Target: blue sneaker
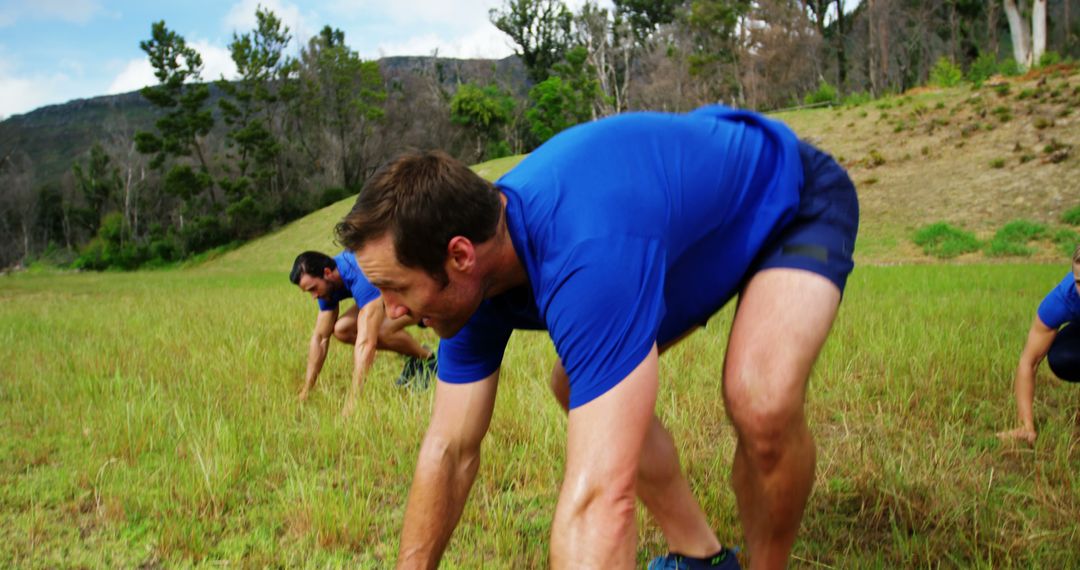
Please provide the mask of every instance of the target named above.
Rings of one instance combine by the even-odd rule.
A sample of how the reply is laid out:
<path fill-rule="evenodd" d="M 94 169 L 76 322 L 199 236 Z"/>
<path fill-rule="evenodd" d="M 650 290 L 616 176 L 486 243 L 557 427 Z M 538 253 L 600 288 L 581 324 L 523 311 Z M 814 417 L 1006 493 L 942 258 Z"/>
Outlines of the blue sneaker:
<path fill-rule="evenodd" d="M 738 548 L 723 548 L 720 552 L 710 557 L 702 558 L 694 558 L 671 552 L 666 555 L 654 558 L 648 565 L 648 570 L 742 570 L 736 556 Z"/>

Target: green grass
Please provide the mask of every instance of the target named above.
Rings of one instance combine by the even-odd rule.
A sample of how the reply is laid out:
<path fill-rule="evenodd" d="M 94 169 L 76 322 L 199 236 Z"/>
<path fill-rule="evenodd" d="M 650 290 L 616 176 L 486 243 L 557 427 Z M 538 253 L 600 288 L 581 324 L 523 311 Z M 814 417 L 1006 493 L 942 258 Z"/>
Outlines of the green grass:
<path fill-rule="evenodd" d="M 391 386 L 401 359 L 385 355 L 377 359 L 359 414 L 347 421 L 339 417 L 350 368 L 349 352 L 336 344 L 314 397 L 304 406 L 296 401 L 314 309 L 278 272 L 211 269 L 94 275 L 38 273 L 0 278 L 0 431 L 0 568 L 182 566 L 386 567 L 394 558 L 407 490 L 432 393 L 401 391 Z M 1041 373 L 1036 410 L 1042 436 L 1034 450 L 1000 445 L 991 434 L 1012 424 L 1011 374 L 1035 306 L 1067 268 L 1043 265 L 862 267 L 853 275 L 837 322 L 811 382 L 808 414 L 819 448 L 817 482 L 795 551 L 796 561 L 842 567 L 911 567 L 934 561 L 962 567 L 1076 567 L 1080 562 L 1079 436 L 1075 424 L 1080 392 Z M 562 470 L 565 421 L 545 388 L 553 352 L 546 335 L 518 333 L 509 346 L 496 412 L 475 489 L 447 555 L 445 568 L 545 566 L 548 531 Z M 658 410 L 674 434 L 696 493 L 724 541 L 742 541 L 728 482 L 734 437 L 720 404 L 719 370 L 732 310 L 728 308 L 662 359 Z M 660 533 L 643 515 L 639 535 L 639 560 L 662 550 Z"/>
<path fill-rule="evenodd" d="M 925 254 L 945 259 L 956 257 L 965 253 L 977 251 L 981 245 L 972 232 L 968 232 L 944 222 L 938 222 L 923 227 L 916 231 L 913 237 L 914 243 L 922 248 Z"/>
<path fill-rule="evenodd" d="M 986 254 L 992 257 L 1009 256 L 1028 256 L 1036 251 L 1029 246 L 1030 242 L 1047 237 L 1047 227 L 1043 224 L 1026 220 L 1015 220 L 1008 223 L 996 232 L 994 236 L 986 245 Z"/>

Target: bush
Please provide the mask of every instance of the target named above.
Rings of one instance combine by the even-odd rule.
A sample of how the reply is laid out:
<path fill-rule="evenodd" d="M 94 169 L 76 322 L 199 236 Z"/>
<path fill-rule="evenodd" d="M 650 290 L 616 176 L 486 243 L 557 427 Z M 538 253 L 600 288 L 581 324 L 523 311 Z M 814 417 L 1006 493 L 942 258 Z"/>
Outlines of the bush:
<path fill-rule="evenodd" d="M 999 65 L 994 54 L 988 53 L 983 53 L 973 62 L 969 68 L 967 78 L 972 83 L 977 86 L 981 86 L 983 82 L 998 72 Z"/>
<path fill-rule="evenodd" d="M 1061 63 L 1062 59 L 1061 55 L 1054 51 L 1046 51 L 1041 55 L 1037 65 L 1039 67 L 1047 67 Z"/>
<path fill-rule="evenodd" d="M 930 73 L 930 84 L 940 87 L 953 87 L 960 84 L 963 79 L 963 75 L 962 71 L 959 67 L 946 57 L 942 56 L 936 62 Z"/>
<path fill-rule="evenodd" d="M 865 92 L 855 92 L 847 95 L 842 99 L 842 103 L 847 106 L 859 106 L 871 102 L 873 99 L 873 95 Z"/>
<path fill-rule="evenodd" d="M 1065 256 L 1071 256 L 1078 245 L 1080 245 L 1080 234 L 1070 229 L 1062 228 L 1052 234 L 1052 241 L 1058 246 L 1058 250 Z"/>
<path fill-rule="evenodd" d="M 1019 64 L 1012 58 L 1007 58 L 1000 63 L 998 67 L 998 73 L 1005 76 L 1014 77 L 1023 74 L 1023 70 Z"/>
<path fill-rule="evenodd" d="M 804 96 L 804 104 L 809 105 L 824 103 L 832 103 L 838 101 L 837 90 L 826 81 L 822 81 L 817 90 Z"/>
<path fill-rule="evenodd" d="M 1029 256 L 1035 251 L 1027 245 L 1030 241 L 1047 237 L 1047 230 L 1046 225 L 1026 220 L 1015 220 L 1008 223 L 998 231 L 987 245 L 986 254 L 992 256 Z"/>
<path fill-rule="evenodd" d="M 1061 221 L 1067 224 L 1075 226 L 1080 225 L 1080 203 L 1078 205 L 1064 212 L 1061 217 Z"/>
<path fill-rule="evenodd" d="M 962 254 L 978 251 L 981 244 L 973 233 L 962 230 L 944 222 L 940 222 L 921 227 L 913 237 L 914 244 L 921 246 L 925 254 L 945 259 L 955 257 Z"/>
<path fill-rule="evenodd" d="M 352 193 L 348 190 L 342 187 L 335 187 L 337 186 L 323 189 L 318 200 L 318 207 L 324 207 L 349 197 Z"/>

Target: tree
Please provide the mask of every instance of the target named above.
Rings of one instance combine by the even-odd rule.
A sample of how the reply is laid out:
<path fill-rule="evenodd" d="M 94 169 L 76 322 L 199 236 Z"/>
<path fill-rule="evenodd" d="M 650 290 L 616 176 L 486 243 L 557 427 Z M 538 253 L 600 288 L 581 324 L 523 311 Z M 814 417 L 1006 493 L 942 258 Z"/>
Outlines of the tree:
<path fill-rule="evenodd" d="M 514 102 L 511 96 L 493 85 L 482 87 L 469 83 L 460 86 L 450 103 L 451 120 L 469 130 L 476 139 L 475 154 L 478 160 L 490 159 L 509 154 L 509 149 L 504 141 L 499 140 L 499 129 L 509 122 L 513 114 Z"/>
<path fill-rule="evenodd" d="M 602 96 L 594 97 L 592 118 L 620 113 L 628 107 L 631 72 L 632 65 L 638 52 L 644 49 L 635 44 L 632 27 L 617 13 L 613 18 L 606 9 L 602 9 L 588 0 L 574 18 L 576 43 L 584 49 L 587 56 L 584 64 L 592 73 Z"/>
<path fill-rule="evenodd" d="M 685 24 L 690 32 L 692 43 L 687 50 L 690 75 L 698 79 L 702 92 L 700 98 L 702 102 L 714 102 L 726 99 L 738 101 L 744 100 L 738 79 L 740 74 L 739 46 L 746 29 L 744 18 L 752 6 L 751 0 L 692 0 L 685 16 Z"/>
<path fill-rule="evenodd" d="M 1031 19 L 1031 29 L 1030 34 L 1024 22 L 1021 6 L 1017 4 L 1016 0 L 1004 0 L 1004 6 L 1009 26 L 1014 58 L 1019 65 L 1026 68 L 1038 64 L 1046 48 L 1046 16 L 1047 4 L 1046 0 L 1032 0 Z"/>
<path fill-rule="evenodd" d="M 502 9 L 490 9 L 489 14 L 490 21 L 500 30 L 508 35 L 517 45 L 515 52 L 522 60 L 531 81 L 535 84 L 547 78 L 552 67 L 562 59 L 569 46 L 572 21 L 572 15 L 561 0 L 506 0 Z"/>
<path fill-rule="evenodd" d="M 384 107 L 387 95 L 377 61 L 363 61 L 357 53 L 346 45 L 344 32 L 325 26 L 318 35 L 312 38 L 301 54 L 299 74 L 301 94 L 292 110 L 301 134 L 300 141 L 309 158 L 315 161 L 328 152 L 336 166 L 336 180 L 346 189 L 359 190 L 373 162 L 368 142 L 375 128 L 385 115 Z"/>
<path fill-rule="evenodd" d="M 72 168 L 78 189 L 86 207 L 81 210 L 76 210 L 76 214 L 84 228 L 91 234 L 96 233 L 104 216 L 116 208 L 115 201 L 122 184 L 118 169 L 111 164 L 111 160 L 100 144 L 94 144 L 91 148 L 85 164 L 76 161 Z"/>
<path fill-rule="evenodd" d="M 154 155 L 150 166 L 161 170 L 167 158 L 196 157 L 199 169 L 198 174 L 193 180 L 194 186 L 185 193 L 196 195 L 209 188 L 211 203 L 216 202 L 208 159 L 203 147 L 203 139 L 212 129 L 214 121 L 211 111 L 205 107 L 209 97 L 209 88 L 201 82 L 202 59 L 198 52 L 187 45 L 183 37 L 167 28 L 163 20 L 152 24 L 152 39 L 140 42 L 140 48 L 147 54 L 160 84 L 143 88 L 140 94 L 166 114 L 155 122 L 158 133 L 142 132 L 136 133 L 136 147 L 141 153 Z"/>
<path fill-rule="evenodd" d="M 649 38 L 660 26 L 675 21 L 676 11 L 681 4 L 680 0 L 614 0 L 615 11 L 617 15 L 625 18 L 637 42 L 642 46 L 646 46 Z"/>
<path fill-rule="evenodd" d="M 295 69 L 294 63 L 283 54 L 291 39 L 289 31 L 271 10 L 258 8 L 256 12 L 257 27 L 251 32 L 233 35 L 229 48 L 240 77 L 236 82 L 221 80 L 217 83 L 225 95 L 219 102 L 223 118 L 229 129 L 226 138 L 233 162 L 229 179 L 222 182 L 229 201 L 226 211 L 240 235 L 250 237 L 261 231 L 292 188 L 280 159 L 283 145 L 276 132 L 280 87 L 291 79 Z"/>
<path fill-rule="evenodd" d="M 595 118 L 593 110 L 594 102 L 602 97 L 598 82 L 594 78 L 594 71 L 586 64 L 587 51 L 584 47 L 578 46 L 568 52 L 566 61 L 555 66 L 553 75 L 530 90 L 529 97 L 532 105 L 526 112 L 532 134 L 542 143 L 561 131 L 572 126 Z"/>

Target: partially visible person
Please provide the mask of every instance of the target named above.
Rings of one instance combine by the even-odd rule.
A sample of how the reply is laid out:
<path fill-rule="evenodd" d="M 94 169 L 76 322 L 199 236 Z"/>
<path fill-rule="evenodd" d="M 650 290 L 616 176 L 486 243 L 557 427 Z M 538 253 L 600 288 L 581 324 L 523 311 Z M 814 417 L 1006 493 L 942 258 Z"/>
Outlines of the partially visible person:
<path fill-rule="evenodd" d="M 1080 245 L 1073 252 L 1071 270 L 1058 285 L 1051 290 L 1041 303 L 1033 320 L 1016 372 L 1014 386 L 1018 416 L 1020 425 L 1014 429 L 998 433 L 998 437 L 1005 440 L 1023 440 L 1033 445 L 1037 436 L 1033 416 L 1033 406 L 1036 370 L 1043 359 L 1047 360 L 1051 371 L 1060 379 L 1070 382 L 1080 382 Z"/>
<path fill-rule="evenodd" d="M 320 309 L 310 343 L 304 384 L 299 395 L 301 401 L 306 400 L 322 369 L 329 347 L 331 335 L 346 344 L 355 345 L 353 381 L 342 414 L 348 417 L 354 410 L 366 376 L 374 360 L 377 349 L 388 350 L 407 356 L 407 361 L 396 383 L 403 386 L 413 382 L 424 387 L 437 370 L 436 357 L 432 351 L 421 345 L 404 330 L 407 325 L 416 324 L 417 319 L 409 317 L 390 318 L 386 314 L 381 294 L 366 278 L 357 265 L 353 253 L 347 250 L 332 258 L 320 252 L 308 251 L 297 256 L 290 274 L 290 281 L 317 300 Z M 342 314 L 339 309 L 340 302 L 351 297 L 356 303 Z"/>

